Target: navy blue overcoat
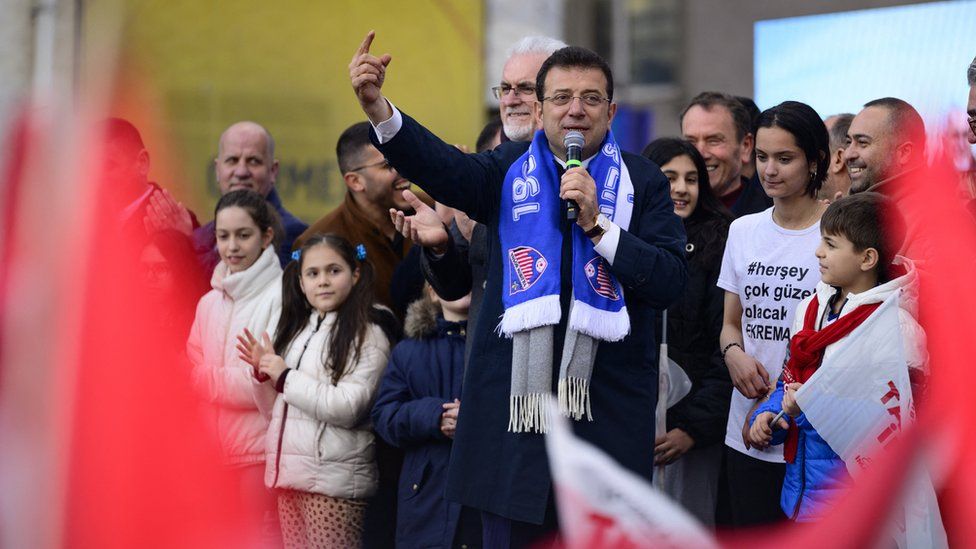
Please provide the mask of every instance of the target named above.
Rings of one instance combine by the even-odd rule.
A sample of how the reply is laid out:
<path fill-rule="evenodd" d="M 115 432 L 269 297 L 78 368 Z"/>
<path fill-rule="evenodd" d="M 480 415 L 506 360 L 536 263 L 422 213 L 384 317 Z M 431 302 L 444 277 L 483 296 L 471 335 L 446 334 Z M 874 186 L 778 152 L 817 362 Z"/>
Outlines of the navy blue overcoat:
<path fill-rule="evenodd" d="M 485 291 L 476 332 L 470 334 L 472 348 L 464 382 L 461 407 L 449 471 L 447 492 L 449 499 L 514 520 L 541 524 L 551 495 L 551 478 L 542 434 L 508 432 L 512 342 L 494 331 L 504 310 L 502 304 L 503 264 L 498 234 L 501 189 L 507 169 L 528 149 L 528 143 L 507 142 L 490 151 L 468 155 L 441 140 L 404 113 L 402 126 L 388 142 L 380 144 L 374 131 L 371 139 L 393 166 L 437 201 L 461 210 L 488 228 L 488 267 Z M 657 395 L 657 346 L 654 327 L 656 311 L 667 307 L 680 296 L 686 280 L 685 235 L 680 218 L 673 213 L 669 182 L 657 166 L 643 157 L 625 152 L 622 156 L 635 188 L 631 226 L 622 229 L 611 271 L 622 284 L 632 332 L 620 342 L 600 342 L 589 389 L 593 420 L 573 422 L 576 434 L 604 451 L 625 467 L 650 481 L 653 467 L 654 411 Z M 566 314 L 554 332 L 555 359 L 557 366 L 565 334 Z M 571 289 L 569 267 L 562 274 L 562 310 L 567 311 Z M 565 245 L 571 226 L 561 223 L 564 239 L 562 266 L 571 266 L 571 246 Z"/>

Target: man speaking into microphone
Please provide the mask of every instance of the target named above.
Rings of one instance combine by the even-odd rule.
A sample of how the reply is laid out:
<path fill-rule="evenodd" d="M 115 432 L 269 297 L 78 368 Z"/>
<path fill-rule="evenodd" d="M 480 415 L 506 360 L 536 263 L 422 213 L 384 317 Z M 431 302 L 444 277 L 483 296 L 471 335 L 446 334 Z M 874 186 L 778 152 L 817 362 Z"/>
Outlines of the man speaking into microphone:
<path fill-rule="evenodd" d="M 548 429 L 544 407 L 549 394 L 557 395 L 561 412 L 572 420 L 574 432 L 649 481 L 653 468 L 654 413 L 657 395 L 657 346 L 654 335 L 655 309 L 663 309 L 680 296 L 686 278 L 685 237 L 680 219 L 673 212 L 668 181 L 656 166 L 642 157 L 621 151 L 609 129 L 616 111 L 611 70 L 600 56 L 583 48 L 569 47 L 556 51 L 543 64 L 537 76 L 534 113 L 539 129 L 530 143 L 508 142 L 480 154 L 466 154 L 447 144 L 390 103 L 380 92 L 393 57 L 369 54 L 375 33 L 369 32 L 349 64 L 352 87 L 374 130 L 374 143 L 396 169 L 442 203 L 459 209 L 488 227 L 490 254 L 484 299 L 466 374 L 448 475 L 447 498 L 482 511 L 486 547 L 522 547 L 556 528 L 551 482 L 542 434 Z M 577 131 L 583 138 L 578 166 L 568 166 L 566 135 Z M 569 220 L 570 202 L 576 206 L 575 219 Z M 439 411 L 431 410 L 431 423 L 439 420 Z"/>

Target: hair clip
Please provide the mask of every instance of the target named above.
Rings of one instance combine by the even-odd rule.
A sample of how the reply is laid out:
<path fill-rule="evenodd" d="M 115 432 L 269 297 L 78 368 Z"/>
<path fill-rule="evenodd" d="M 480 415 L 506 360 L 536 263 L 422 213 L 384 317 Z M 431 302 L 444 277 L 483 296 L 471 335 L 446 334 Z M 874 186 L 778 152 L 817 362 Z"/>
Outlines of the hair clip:
<path fill-rule="evenodd" d="M 291 253 L 291 259 L 296 261 L 300 260 L 301 254 L 301 250 L 299 249 L 300 250 L 296 250 Z"/>
<path fill-rule="evenodd" d="M 363 244 L 359 244 L 355 247 L 356 255 L 356 260 L 362 261 L 366 259 L 367 255 L 366 249 Z"/>

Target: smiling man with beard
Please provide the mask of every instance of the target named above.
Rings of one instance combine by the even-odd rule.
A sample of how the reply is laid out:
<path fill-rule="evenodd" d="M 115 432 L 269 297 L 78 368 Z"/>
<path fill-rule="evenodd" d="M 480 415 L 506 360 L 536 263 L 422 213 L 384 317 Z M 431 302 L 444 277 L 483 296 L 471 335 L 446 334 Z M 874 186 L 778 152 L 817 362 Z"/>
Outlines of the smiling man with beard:
<path fill-rule="evenodd" d="M 888 97 L 867 102 L 850 124 L 844 157 L 852 183 L 850 193 L 854 194 L 868 190 L 882 192 L 880 187 L 904 179 L 924 165 L 925 143 L 925 129 L 923 120 L 915 109 L 908 103 L 900 99 Z"/>
<path fill-rule="evenodd" d="M 360 122 L 349 127 L 340 135 L 336 148 L 338 163 L 347 191 L 343 203 L 310 226 L 294 243 L 294 249 L 299 249 L 305 240 L 318 233 L 337 233 L 355 246 L 362 243 L 367 251 L 367 257 L 374 267 L 375 277 L 374 290 L 377 302 L 395 310 L 390 288 L 395 269 L 406 256 L 413 243 L 396 231 L 388 213 L 390 208 L 409 209 L 401 191 L 411 188 L 411 183 L 397 172 L 369 141 L 369 122 Z"/>
<path fill-rule="evenodd" d="M 931 233 L 925 230 L 916 210 L 904 207 L 932 190 L 927 179 L 925 158 L 926 138 L 924 122 L 914 107 L 902 99 L 887 97 L 869 101 L 851 122 L 844 157 L 851 180 L 850 195 L 868 191 L 880 193 L 892 199 L 905 218 L 905 241 L 898 253 L 913 260 L 918 268 L 923 271 L 933 246 Z"/>

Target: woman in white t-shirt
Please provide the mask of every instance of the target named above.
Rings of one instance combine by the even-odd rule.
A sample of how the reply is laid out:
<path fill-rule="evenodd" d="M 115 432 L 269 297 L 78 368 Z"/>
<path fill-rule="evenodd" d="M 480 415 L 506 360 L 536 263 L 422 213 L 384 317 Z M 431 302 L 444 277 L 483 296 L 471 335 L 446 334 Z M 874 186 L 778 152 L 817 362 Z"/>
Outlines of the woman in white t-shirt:
<path fill-rule="evenodd" d="M 764 190 L 773 200 L 773 208 L 737 219 L 731 225 L 717 286 L 725 290 L 723 329 L 721 335 L 722 353 L 734 385 L 726 434 L 726 477 L 728 482 L 730 519 L 734 527 L 770 523 L 783 518 L 779 503 L 784 467 L 781 447 L 773 447 L 763 450 L 747 447 L 743 440 L 742 431 L 746 415 L 758 398 L 764 397 L 773 386 L 782 369 L 790 336 L 789 332 L 797 304 L 813 291 L 820 278 L 819 264 L 814 252 L 820 242 L 819 220 L 826 206 L 815 198 L 826 176 L 829 156 L 828 133 L 816 110 L 803 103 L 788 101 L 762 112 L 757 122 L 756 149 L 757 173 Z"/>

